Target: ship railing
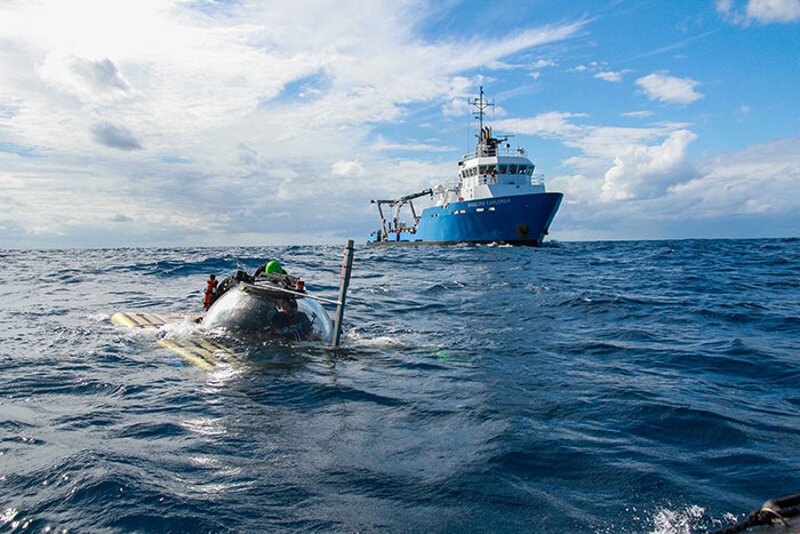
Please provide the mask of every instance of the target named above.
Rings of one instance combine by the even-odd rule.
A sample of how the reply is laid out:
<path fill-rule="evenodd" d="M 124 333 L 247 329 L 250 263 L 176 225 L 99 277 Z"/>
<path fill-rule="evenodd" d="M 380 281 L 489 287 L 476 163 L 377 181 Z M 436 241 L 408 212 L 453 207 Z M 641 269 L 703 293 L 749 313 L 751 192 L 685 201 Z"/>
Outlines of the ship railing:
<path fill-rule="evenodd" d="M 462 160 L 469 160 L 478 158 L 483 157 L 494 157 L 498 155 L 497 149 L 483 148 L 485 149 L 477 149 L 473 152 L 465 154 L 462 158 Z"/>
<path fill-rule="evenodd" d="M 493 157 L 497 155 L 497 151 L 495 150 L 490 151 L 477 151 L 463 155 L 462 158 L 463 161 L 466 161 L 483 157 Z"/>
<path fill-rule="evenodd" d="M 513 175 L 509 178 L 501 178 L 502 181 L 498 181 L 498 177 L 494 175 L 479 175 L 477 178 L 477 184 L 482 185 L 493 185 L 498 183 L 508 185 L 523 185 L 540 186 L 544 185 L 544 174 L 533 174 L 532 176 L 522 175 Z"/>
<path fill-rule="evenodd" d="M 483 157 L 494 157 L 499 155 L 514 156 L 520 156 L 527 157 L 527 153 L 524 148 L 520 147 L 512 151 L 507 147 L 505 151 L 501 151 L 496 148 L 484 147 L 479 147 L 474 152 L 468 153 L 462 156 L 462 160 L 466 161 Z"/>

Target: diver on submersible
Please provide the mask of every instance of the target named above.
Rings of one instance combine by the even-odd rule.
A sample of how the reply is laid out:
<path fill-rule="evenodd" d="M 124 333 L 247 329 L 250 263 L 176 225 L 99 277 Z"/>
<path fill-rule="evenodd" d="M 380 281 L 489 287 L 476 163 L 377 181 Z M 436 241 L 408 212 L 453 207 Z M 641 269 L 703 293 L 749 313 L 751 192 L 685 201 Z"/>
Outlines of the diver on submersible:
<path fill-rule="evenodd" d="M 270 322 L 270 327 L 273 334 L 296 340 L 300 340 L 309 339 L 312 329 L 312 321 L 304 314 L 299 312 L 296 299 L 279 299 L 277 307 L 278 313 L 274 314 Z"/>
<path fill-rule="evenodd" d="M 199 324 L 200 330 L 195 332 L 191 339 L 163 338 L 157 343 L 171 350 L 190 363 L 211 371 L 218 362 L 219 353 L 231 354 L 230 350 L 213 339 L 216 335 L 241 334 L 258 337 L 271 336 L 288 340 L 311 340 L 329 342 L 331 348 L 338 349 L 342 336 L 342 327 L 348 287 L 350 282 L 354 255 L 354 241 L 348 238 L 344 251 L 337 299 L 327 298 L 307 291 L 303 279 L 287 274 L 277 260 L 264 263 L 251 275 L 241 270 L 219 282 L 216 275 L 210 275 L 204 289 L 203 303 L 206 313 L 162 314 L 150 312 L 126 311 L 114 313 L 109 320 L 115 325 L 139 329 L 156 328 L 186 320 Z M 322 303 L 335 307 L 335 314 L 329 316 Z"/>
<path fill-rule="evenodd" d="M 215 274 L 211 274 L 207 282 L 203 306 L 207 310 L 224 294 L 241 282 L 252 283 L 259 281 L 266 281 L 280 287 L 304 293 L 304 281 L 285 272 L 279 261 L 275 260 L 270 260 L 257 268 L 252 276 L 245 271 L 239 270 L 234 274 L 227 277 L 218 283 Z"/>
<path fill-rule="evenodd" d="M 327 341 L 334 348 L 338 347 L 341 339 L 342 323 L 354 257 L 354 241 L 348 238 L 343 254 L 338 297 L 334 300 L 308 292 L 303 280 L 287 273 L 279 261 L 271 260 L 261 265 L 252 275 L 241 269 L 216 284 L 216 278 L 209 277 L 207 288 L 211 295 L 204 298 L 204 304 L 208 302 L 207 312 L 199 322 L 204 329 L 214 331 L 219 328 L 224 332 L 258 337 L 269 336 L 295 341 L 304 340 Z M 336 306 L 335 315 L 329 316 L 321 303 Z"/>
<path fill-rule="evenodd" d="M 203 305 L 208 312 L 202 322 L 206 327 L 222 326 L 229 330 L 243 332 L 264 333 L 293 340 L 324 339 L 330 337 L 331 331 L 330 320 L 322 308 L 315 302 L 304 298 L 306 294 L 304 280 L 286 273 L 279 261 L 271 260 L 258 267 L 252 275 L 242 269 L 218 282 L 213 274 L 208 278 Z"/>

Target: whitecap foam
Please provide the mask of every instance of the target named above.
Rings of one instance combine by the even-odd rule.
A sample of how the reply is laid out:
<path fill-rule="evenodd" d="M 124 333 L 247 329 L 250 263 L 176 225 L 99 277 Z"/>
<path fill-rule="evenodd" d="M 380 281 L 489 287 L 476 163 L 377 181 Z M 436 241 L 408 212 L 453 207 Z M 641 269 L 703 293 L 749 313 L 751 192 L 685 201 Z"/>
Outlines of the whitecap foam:
<path fill-rule="evenodd" d="M 397 337 L 386 335 L 381 335 L 370 337 L 361 334 L 355 330 L 345 332 L 344 337 L 349 344 L 359 347 L 380 348 L 394 348 L 406 346 L 406 344 Z"/>
<path fill-rule="evenodd" d="M 662 508 L 656 511 L 652 518 L 653 526 L 652 534 L 689 534 L 701 527 L 701 521 L 705 513 L 705 509 L 697 505 L 691 505 L 684 509 L 680 510 L 673 510 L 666 508 Z"/>
<path fill-rule="evenodd" d="M 158 329 L 165 337 L 172 338 L 186 339 L 196 336 L 202 332 L 202 328 L 200 324 L 187 318 L 181 320 L 165 324 Z"/>

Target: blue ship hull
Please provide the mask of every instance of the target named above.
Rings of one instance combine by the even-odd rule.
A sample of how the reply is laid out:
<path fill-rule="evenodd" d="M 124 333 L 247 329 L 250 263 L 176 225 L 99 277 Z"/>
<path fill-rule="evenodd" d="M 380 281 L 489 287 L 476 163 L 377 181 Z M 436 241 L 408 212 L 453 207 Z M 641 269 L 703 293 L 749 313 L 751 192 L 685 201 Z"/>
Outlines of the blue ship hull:
<path fill-rule="evenodd" d="M 428 207 L 422 212 L 416 232 L 409 231 L 389 232 L 388 239 L 380 240 L 376 232 L 369 237 L 368 244 L 389 245 L 476 243 L 503 243 L 529 245 L 541 245 L 544 238 L 563 198 L 563 193 L 552 192 L 455 202 L 445 206 Z"/>

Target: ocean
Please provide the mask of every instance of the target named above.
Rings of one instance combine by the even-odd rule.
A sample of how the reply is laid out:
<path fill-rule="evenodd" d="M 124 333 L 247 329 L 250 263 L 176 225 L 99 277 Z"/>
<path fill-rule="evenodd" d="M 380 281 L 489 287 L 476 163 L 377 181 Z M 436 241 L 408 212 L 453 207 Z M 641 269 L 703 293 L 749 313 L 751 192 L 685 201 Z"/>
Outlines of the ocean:
<path fill-rule="evenodd" d="M 800 492 L 800 239 L 548 243 L 542 248 L 483 246 L 356 248 L 341 351 L 308 343 L 294 345 L 241 341 L 233 361 L 212 372 L 188 365 L 155 341 L 198 334 L 189 321 L 146 332 L 110 324 L 114 311 L 200 312 L 207 275 L 223 275 L 277 258 L 321 297 L 336 298 L 343 246 L 0 251 L 0 531 L 55 532 L 704 532 L 732 524 L 768 499 Z"/>

